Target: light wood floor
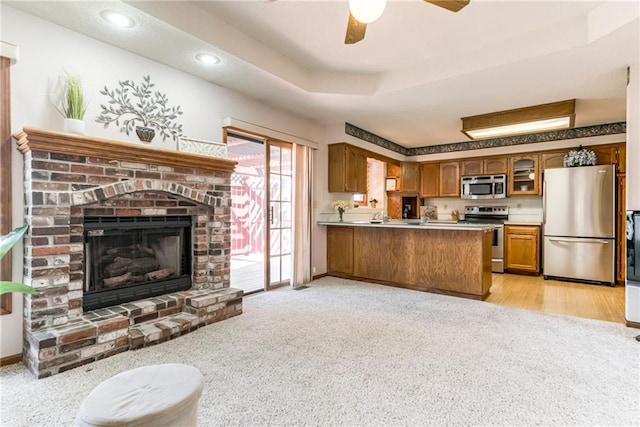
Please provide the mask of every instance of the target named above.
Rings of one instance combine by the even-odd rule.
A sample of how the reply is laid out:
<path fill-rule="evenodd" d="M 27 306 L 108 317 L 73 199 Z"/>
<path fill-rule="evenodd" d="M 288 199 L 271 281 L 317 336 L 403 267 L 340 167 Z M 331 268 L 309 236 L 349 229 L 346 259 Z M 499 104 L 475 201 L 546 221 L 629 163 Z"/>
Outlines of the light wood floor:
<path fill-rule="evenodd" d="M 552 313 L 616 322 L 625 324 L 625 286 L 614 287 L 549 280 L 544 280 L 542 276 L 525 276 L 509 274 L 493 274 L 491 292 L 486 301 L 490 303 Z"/>

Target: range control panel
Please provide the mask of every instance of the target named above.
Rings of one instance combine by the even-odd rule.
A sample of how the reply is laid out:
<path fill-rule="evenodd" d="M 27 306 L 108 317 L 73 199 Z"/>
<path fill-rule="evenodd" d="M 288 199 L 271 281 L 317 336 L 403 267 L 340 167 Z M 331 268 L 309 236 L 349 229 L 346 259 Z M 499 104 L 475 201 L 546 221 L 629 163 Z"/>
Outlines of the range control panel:
<path fill-rule="evenodd" d="M 508 217 L 509 210 L 508 206 L 465 206 L 465 215 L 491 216 L 503 216 Z"/>

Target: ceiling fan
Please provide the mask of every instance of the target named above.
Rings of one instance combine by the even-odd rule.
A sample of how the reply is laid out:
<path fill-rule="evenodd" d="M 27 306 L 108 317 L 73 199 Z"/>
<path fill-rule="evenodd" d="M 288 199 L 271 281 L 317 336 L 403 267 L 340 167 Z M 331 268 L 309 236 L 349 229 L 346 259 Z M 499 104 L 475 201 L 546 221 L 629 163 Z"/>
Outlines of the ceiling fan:
<path fill-rule="evenodd" d="M 354 44 L 364 39 L 367 24 L 372 22 L 379 18 L 384 10 L 386 4 L 386 0 L 349 0 L 350 12 L 345 40 L 345 44 Z M 446 9 L 453 12 L 457 12 L 470 3 L 470 0 L 423 0 L 426 2 Z"/>

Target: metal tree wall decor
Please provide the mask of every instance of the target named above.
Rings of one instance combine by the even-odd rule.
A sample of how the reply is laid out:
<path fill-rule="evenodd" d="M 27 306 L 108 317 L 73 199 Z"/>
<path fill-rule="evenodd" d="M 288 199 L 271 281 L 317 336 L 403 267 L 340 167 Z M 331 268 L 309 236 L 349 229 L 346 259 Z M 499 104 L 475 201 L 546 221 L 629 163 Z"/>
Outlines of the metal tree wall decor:
<path fill-rule="evenodd" d="M 109 98 L 107 104 L 101 104 L 102 112 L 96 118 L 96 122 L 103 123 L 105 129 L 114 121 L 116 126 L 120 126 L 120 132 L 129 135 L 134 129 L 140 140 L 149 143 L 155 135 L 155 129 L 159 130 L 164 142 L 168 136 L 172 138 L 177 142 L 182 133 L 182 125 L 174 122 L 178 115 L 183 114 L 179 106 L 173 107 L 167 106 L 168 100 L 167 95 L 157 91 L 153 92 L 152 88 L 156 85 L 150 82 L 150 75 L 144 76 L 142 83 L 138 85 L 129 80 L 119 81 L 119 86 L 110 91 L 106 86 L 99 92 Z"/>

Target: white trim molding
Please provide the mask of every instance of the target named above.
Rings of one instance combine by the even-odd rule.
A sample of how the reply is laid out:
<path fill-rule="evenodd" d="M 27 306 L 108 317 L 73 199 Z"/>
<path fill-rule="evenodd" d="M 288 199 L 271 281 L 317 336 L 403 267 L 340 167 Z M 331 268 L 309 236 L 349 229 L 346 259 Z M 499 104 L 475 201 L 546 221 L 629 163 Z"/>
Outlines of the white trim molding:
<path fill-rule="evenodd" d="M 270 128 L 231 117 L 228 117 L 222 120 L 222 127 L 227 128 L 229 127 L 247 131 L 258 135 L 283 141 L 307 146 L 314 149 L 318 149 L 319 143 L 311 140 L 275 130 Z"/>
<path fill-rule="evenodd" d="M 0 40 L 0 56 L 8 58 L 13 62 L 17 62 L 19 59 L 19 47 L 13 44 Z"/>

